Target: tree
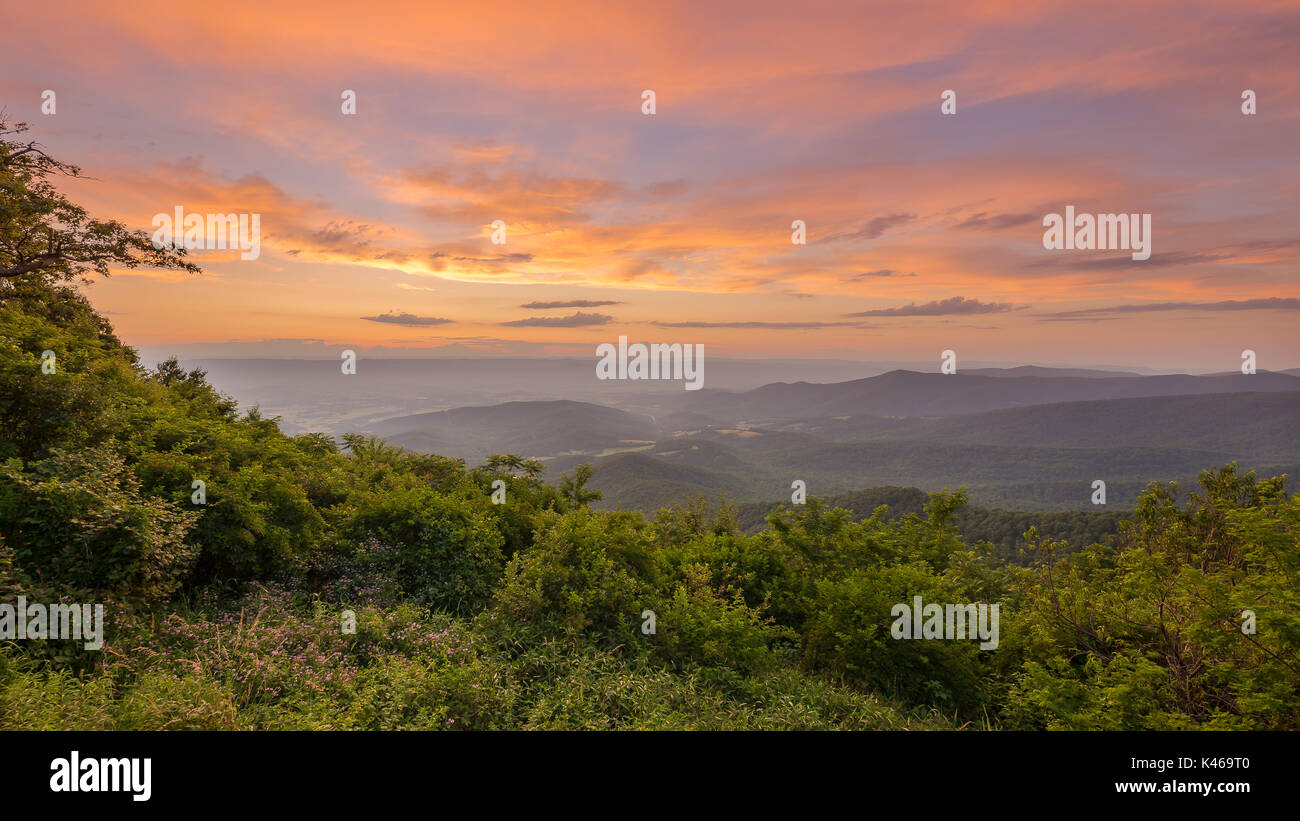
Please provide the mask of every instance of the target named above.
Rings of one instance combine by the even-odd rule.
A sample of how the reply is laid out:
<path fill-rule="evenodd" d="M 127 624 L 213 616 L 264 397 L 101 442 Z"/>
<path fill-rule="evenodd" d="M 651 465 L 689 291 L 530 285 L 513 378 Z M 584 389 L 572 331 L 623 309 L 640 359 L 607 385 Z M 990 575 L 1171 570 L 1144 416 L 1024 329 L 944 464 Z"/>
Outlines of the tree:
<path fill-rule="evenodd" d="M 603 495 L 601 491 L 587 490 L 586 485 L 594 474 L 594 468 L 589 462 L 576 466 L 573 477 L 562 475 L 559 490 L 560 494 L 574 506 L 581 507 L 602 499 Z"/>
<path fill-rule="evenodd" d="M 128 598 L 152 601 L 163 600 L 180 587 L 192 569 L 199 550 L 185 539 L 201 514 L 180 509 L 163 498 L 147 494 L 125 460 L 108 445 L 73 451 L 53 449 L 48 459 L 25 464 L 17 458 L 0 465 L 0 522 L 20 568 L 45 583 L 56 583 L 63 592 L 105 591 Z"/>
<path fill-rule="evenodd" d="M 1152 484 L 1140 495 L 1131 522 L 1123 523 L 1116 547 L 1094 545 L 1061 561 L 1051 556 L 1054 545 L 1046 545 L 1047 559 L 1036 567 L 1019 614 L 1033 643 L 1008 700 L 1013 726 L 1073 729 L 1297 729 L 1300 716 L 1300 496 L 1287 496 L 1285 475 L 1262 480 L 1231 465 L 1200 473 L 1201 491 L 1188 494 L 1183 507 L 1177 485 Z"/>
<path fill-rule="evenodd" d="M 185 259 L 185 249 L 154 248 L 146 231 L 129 229 L 120 222 L 94 219 L 56 190 L 48 179 L 55 175 L 83 178 L 80 168 L 51 158 L 37 142 L 15 139 L 29 129 L 25 123 L 9 123 L 0 118 L 0 279 L 7 280 L 33 274 L 52 281 L 69 280 L 92 273 L 108 275 L 111 264 L 127 268 L 152 267 L 199 273 L 201 268 Z"/>
<path fill-rule="evenodd" d="M 536 459 L 527 459 L 514 454 L 492 454 L 481 468 L 494 476 L 511 476 L 517 478 L 536 479 L 544 473 L 544 465 Z"/>

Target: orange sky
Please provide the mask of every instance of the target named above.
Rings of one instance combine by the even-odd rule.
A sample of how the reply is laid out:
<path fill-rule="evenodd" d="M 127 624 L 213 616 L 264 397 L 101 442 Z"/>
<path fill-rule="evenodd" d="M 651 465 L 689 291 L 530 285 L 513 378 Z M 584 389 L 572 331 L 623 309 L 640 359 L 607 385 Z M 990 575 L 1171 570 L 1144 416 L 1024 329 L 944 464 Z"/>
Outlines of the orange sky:
<path fill-rule="evenodd" d="M 148 230 L 156 212 L 260 213 L 261 258 L 197 251 L 204 276 L 125 270 L 87 289 L 131 345 L 177 346 L 238 340 L 281 353 L 298 343 L 497 354 L 587 353 L 614 338 L 705 343 L 717 355 L 930 360 L 949 347 L 968 360 L 1235 369 L 1243 347 L 1257 350 L 1261 369 L 1300 366 L 1297 195 L 1300 191 L 1300 8 L 1294 3 L 673 3 L 418 4 L 48 3 L 9 9 L 0 60 L 0 101 L 54 153 L 96 178 L 65 186 L 90 211 Z M 1069 205 L 1081 212 L 1151 213 L 1152 259 L 1133 262 L 1126 251 L 1045 251 L 1042 218 Z M 791 245 L 791 221 L 807 222 L 808 244 Z M 957 115 L 939 113 L 944 89 L 957 91 Z M 1241 114 L 1242 89 L 1257 93 L 1258 114 Z M 340 112 L 342 90 L 356 90 L 357 114 Z M 41 114 L 42 90 L 57 92 L 57 113 Z M 642 90 L 656 91 L 657 113 L 641 114 Z M 493 220 L 507 223 L 506 245 L 489 241 Z"/>

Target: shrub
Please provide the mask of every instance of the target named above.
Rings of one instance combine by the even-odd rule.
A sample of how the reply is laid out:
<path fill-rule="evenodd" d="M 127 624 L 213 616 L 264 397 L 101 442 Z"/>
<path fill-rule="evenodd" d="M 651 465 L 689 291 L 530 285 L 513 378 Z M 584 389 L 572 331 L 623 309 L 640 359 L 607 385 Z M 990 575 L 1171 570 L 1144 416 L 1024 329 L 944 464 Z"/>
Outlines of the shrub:
<path fill-rule="evenodd" d="M 477 502 L 446 496 L 427 489 L 414 488 L 361 496 L 355 503 L 356 511 L 344 530 L 347 538 L 358 544 L 367 538 L 375 538 L 392 548 L 381 554 L 382 569 L 395 579 L 418 601 L 448 612 L 467 614 L 476 613 L 488 602 L 504 571 L 503 538 L 485 509 L 486 499 Z"/>
<path fill-rule="evenodd" d="M 102 592 L 144 600 L 162 600 L 179 588 L 193 566 L 198 550 L 184 541 L 198 514 L 180 510 L 164 500 L 142 495 L 139 482 L 112 450 L 102 446 L 88 451 L 66 452 L 55 448 L 49 458 L 24 465 L 13 458 L 0 467 L 0 534 L 13 549 L 15 563 L 29 575 L 49 581 L 57 580 L 65 589 Z"/>
<path fill-rule="evenodd" d="M 564 514 L 548 514 L 531 548 L 516 556 L 507 567 L 505 583 L 497 595 L 494 615 L 503 622 L 497 627 L 522 626 L 547 634 L 562 634 L 585 638 L 611 647 L 630 641 L 643 609 L 653 598 L 653 579 L 649 549 L 649 529 L 637 515 L 601 513 L 579 508 Z"/>

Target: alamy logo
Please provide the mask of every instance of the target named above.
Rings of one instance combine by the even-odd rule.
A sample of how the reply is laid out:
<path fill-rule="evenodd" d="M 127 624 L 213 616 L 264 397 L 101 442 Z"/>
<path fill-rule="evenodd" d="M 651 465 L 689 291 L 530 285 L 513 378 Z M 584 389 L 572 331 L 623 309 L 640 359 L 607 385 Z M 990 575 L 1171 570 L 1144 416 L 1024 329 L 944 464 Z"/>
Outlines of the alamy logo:
<path fill-rule="evenodd" d="M 94 608 L 95 618 L 91 621 L 91 604 L 27 604 L 26 596 L 18 596 L 18 604 L 0 604 L 0 640 L 17 640 L 23 642 L 28 639 L 65 639 L 86 640 L 86 650 L 97 650 L 104 645 L 104 604 L 96 604 Z"/>
<path fill-rule="evenodd" d="M 130 792 L 135 802 L 148 801 L 151 796 L 151 758 L 81 759 L 79 751 L 73 750 L 68 758 L 57 758 L 51 761 L 50 789 L 54 792 Z"/>
<path fill-rule="evenodd" d="M 47 605 L 39 603 L 27 604 L 26 597 L 18 596 L 17 605 L 0 603 L 0 640 L 31 640 L 60 639 L 85 640 L 84 649 L 98 651 L 103 645 L 103 604 L 93 604 L 93 618 L 91 604 L 59 604 Z"/>
<path fill-rule="evenodd" d="M 243 260 L 256 260 L 260 255 L 260 214 L 184 214 L 182 206 L 176 205 L 173 214 L 159 213 L 153 217 L 152 224 L 155 229 L 151 243 L 155 249 L 216 250 L 239 249 Z"/>
<path fill-rule="evenodd" d="M 980 650 L 995 650 L 999 643 L 999 604 L 923 604 L 922 596 L 914 596 L 912 605 L 900 603 L 891 607 L 891 616 L 896 617 L 891 629 L 891 636 L 895 639 L 940 639 L 951 640 L 980 638 Z"/>
<path fill-rule="evenodd" d="M 1047 227 L 1043 237 L 1043 248 L 1050 250 L 1132 250 L 1132 260 L 1147 260 L 1151 255 L 1152 214 L 1076 214 L 1073 205 L 1066 205 L 1064 217 L 1054 213 L 1046 215 L 1041 223 Z"/>
<path fill-rule="evenodd" d="M 626 336 L 620 336 L 617 347 L 610 343 L 603 343 L 596 347 L 596 355 L 600 358 L 596 365 L 597 378 L 603 380 L 617 379 L 622 380 L 685 380 L 685 390 L 697 390 L 703 387 L 704 344 L 647 344 L 637 343 L 628 345 Z"/>

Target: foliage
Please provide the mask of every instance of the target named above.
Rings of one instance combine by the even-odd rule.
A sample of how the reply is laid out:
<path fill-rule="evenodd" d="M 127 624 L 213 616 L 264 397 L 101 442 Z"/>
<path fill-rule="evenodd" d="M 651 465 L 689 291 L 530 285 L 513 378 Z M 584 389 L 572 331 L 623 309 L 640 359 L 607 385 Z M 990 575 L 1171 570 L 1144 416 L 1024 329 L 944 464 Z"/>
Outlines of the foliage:
<path fill-rule="evenodd" d="M 51 176 L 82 177 L 80 168 L 51 158 L 37 142 L 21 140 L 27 124 L 0 122 L 0 278 L 38 277 L 53 281 L 72 279 L 91 273 L 108 274 L 110 265 L 135 269 L 142 266 L 177 269 L 195 273 L 199 267 L 184 260 L 185 250 L 155 249 L 147 232 L 130 230 L 118 222 L 92 219 L 84 209 L 68 201 L 50 181 Z"/>
<path fill-rule="evenodd" d="M 501 453 L 472 469 L 457 459 L 409 452 L 364 434 L 287 436 L 255 407 L 243 412 L 196 371 L 169 360 L 148 371 L 79 293 L 55 280 L 78 269 L 75 261 L 16 278 L 0 297 L 0 600 L 105 603 L 105 643 L 98 651 L 61 639 L 0 643 L 0 729 L 482 728 L 871 729 L 969 726 L 1096 729 L 1300 729 L 1300 497 L 1287 492 L 1286 477 L 1260 478 L 1230 465 L 1201 473 L 1198 492 L 1151 484 L 1127 518 L 1060 514 L 1056 520 L 968 508 L 965 490 L 923 496 L 899 488 L 766 511 L 764 527 L 743 526 L 748 513 L 725 501 L 683 500 L 647 519 L 639 512 L 595 510 L 589 464 L 549 486 L 538 461 Z M 892 637 L 893 608 L 918 596 L 932 603 L 998 605 L 1002 613 L 998 649 L 983 651 L 974 640 L 899 640 Z M 0 189 L 49 199 L 38 151 L 17 171 L 11 145 L 0 152 Z"/>

